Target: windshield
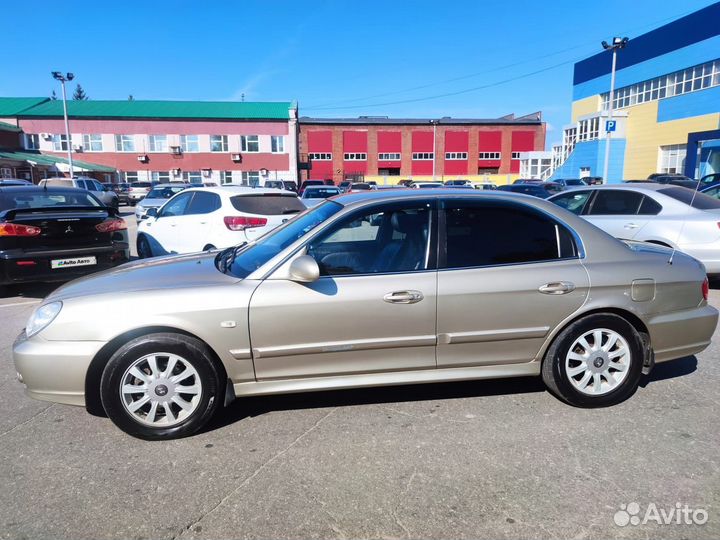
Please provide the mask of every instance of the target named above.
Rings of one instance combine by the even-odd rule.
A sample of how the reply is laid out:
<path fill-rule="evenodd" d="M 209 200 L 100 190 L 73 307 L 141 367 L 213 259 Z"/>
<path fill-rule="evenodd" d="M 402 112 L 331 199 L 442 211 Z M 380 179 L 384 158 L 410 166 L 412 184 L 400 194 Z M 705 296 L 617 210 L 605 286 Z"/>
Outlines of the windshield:
<path fill-rule="evenodd" d="M 170 187 L 154 188 L 148 193 L 146 197 L 148 199 L 168 199 L 184 189 L 185 189 L 185 186 Z"/>
<path fill-rule="evenodd" d="M 238 253 L 228 273 L 235 277 L 244 278 L 303 236 L 341 210 L 343 206 L 333 201 L 326 201 L 310 210 L 306 211 L 265 235 Z M 216 260 L 216 266 L 220 261 L 222 252 Z"/>
<path fill-rule="evenodd" d="M 692 200 L 692 207 L 701 210 L 709 210 L 720 209 L 720 200 L 714 198 L 703 193 L 697 192 L 687 188 L 681 187 L 670 187 L 658 190 L 657 192 L 689 205 Z"/>

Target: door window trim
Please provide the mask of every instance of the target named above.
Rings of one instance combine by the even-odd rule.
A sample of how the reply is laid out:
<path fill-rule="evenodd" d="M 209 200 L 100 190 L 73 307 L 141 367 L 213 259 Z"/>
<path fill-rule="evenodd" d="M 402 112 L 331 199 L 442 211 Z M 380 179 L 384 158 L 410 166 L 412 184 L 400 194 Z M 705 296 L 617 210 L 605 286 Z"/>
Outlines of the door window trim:
<path fill-rule="evenodd" d="M 585 258 L 584 246 L 580 237 L 574 228 L 561 219 L 549 212 L 534 206 L 519 203 L 515 201 L 482 200 L 477 198 L 464 198 L 454 197 L 440 200 L 438 210 L 437 267 L 439 271 L 454 271 L 527 265 L 548 264 L 573 260 L 581 260 Z M 446 238 L 447 232 L 446 203 L 464 203 L 487 204 L 500 204 L 537 213 L 554 222 L 556 237 L 559 242 L 559 231 L 558 226 L 563 226 L 569 233 L 575 246 L 576 255 L 572 256 L 553 259 L 532 261 L 457 267 L 447 267 L 447 245 Z"/>

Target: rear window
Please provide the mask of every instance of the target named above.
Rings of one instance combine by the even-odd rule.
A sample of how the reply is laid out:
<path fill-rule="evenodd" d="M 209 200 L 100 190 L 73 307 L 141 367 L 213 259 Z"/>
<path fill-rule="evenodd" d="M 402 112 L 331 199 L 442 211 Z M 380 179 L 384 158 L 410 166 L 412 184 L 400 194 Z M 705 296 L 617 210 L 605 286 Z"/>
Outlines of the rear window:
<path fill-rule="evenodd" d="M 692 207 L 701 210 L 709 210 L 720 209 L 720 200 L 714 198 L 699 192 L 697 193 L 690 189 L 681 187 L 669 187 L 657 191 L 658 192 L 688 205 L 692 202 Z"/>
<path fill-rule="evenodd" d="M 231 201 L 234 208 L 240 212 L 261 215 L 275 215 L 292 214 L 304 211 L 306 207 L 295 195 L 269 194 L 259 194 L 257 195 L 241 195 L 231 197 Z"/>
<path fill-rule="evenodd" d="M 0 211 L 15 209 L 79 206 L 94 206 L 98 207 L 103 205 L 95 197 L 88 193 L 80 191 L 65 192 L 59 191 L 48 191 L 35 190 L 25 192 L 21 191 L 7 192 L 0 193 Z"/>
<path fill-rule="evenodd" d="M 327 198 L 339 194 L 339 190 L 336 188 L 313 188 L 305 191 L 303 198 Z"/>
<path fill-rule="evenodd" d="M 186 186 L 174 186 L 170 187 L 155 188 L 151 190 L 146 197 L 149 199 L 168 199 L 186 188 Z"/>
<path fill-rule="evenodd" d="M 149 182 L 134 182 L 130 184 L 130 187 L 137 188 L 149 188 L 153 185 Z"/>

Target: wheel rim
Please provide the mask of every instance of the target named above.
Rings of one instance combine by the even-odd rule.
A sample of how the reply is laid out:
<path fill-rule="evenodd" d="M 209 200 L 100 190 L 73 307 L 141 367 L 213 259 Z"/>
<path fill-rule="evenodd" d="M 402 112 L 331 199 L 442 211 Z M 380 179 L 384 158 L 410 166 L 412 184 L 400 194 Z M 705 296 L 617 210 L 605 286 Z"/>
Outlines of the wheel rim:
<path fill-rule="evenodd" d="M 122 403 L 127 413 L 136 421 L 144 425 L 155 427 L 169 427 L 182 423 L 195 412 L 201 400 L 203 388 L 200 378 L 196 370 L 186 359 L 171 353 L 158 352 L 144 356 L 134 362 L 125 372 L 121 380 L 119 392 Z"/>
<path fill-rule="evenodd" d="M 565 369 L 568 379 L 574 388 L 583 394 L 595 396 L 607 394 L 621 385 L 628 375 L 631 362 L 631 354 L 629 345 L 622 335 L 615 331 L 604 328 L 591 330 L 585 333 L 573 342 L 566 356 Z"/>

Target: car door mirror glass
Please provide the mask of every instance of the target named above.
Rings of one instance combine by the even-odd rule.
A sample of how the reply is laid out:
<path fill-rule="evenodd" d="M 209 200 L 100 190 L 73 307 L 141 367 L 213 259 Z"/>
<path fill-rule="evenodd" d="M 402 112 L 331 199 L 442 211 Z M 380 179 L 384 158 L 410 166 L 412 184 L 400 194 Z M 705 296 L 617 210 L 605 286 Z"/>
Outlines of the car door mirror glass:
<path fill-rule="evenodd" d="M 312 256 L 306 255 L 302 255 L 291 262 L 288 273 L 290 280 L 303 283 L 311 283 L 317 281 L 320 276 L 320 269 L 318 264 Z"/>
<path fill-rule="evenodd" d="M 149 208 L 146 213 L 147 214 L 143 215 L 141 219 L 146 219 L 150 217 L 157 218 L 159 217 L 158 210 L 155 208 Z"/>

